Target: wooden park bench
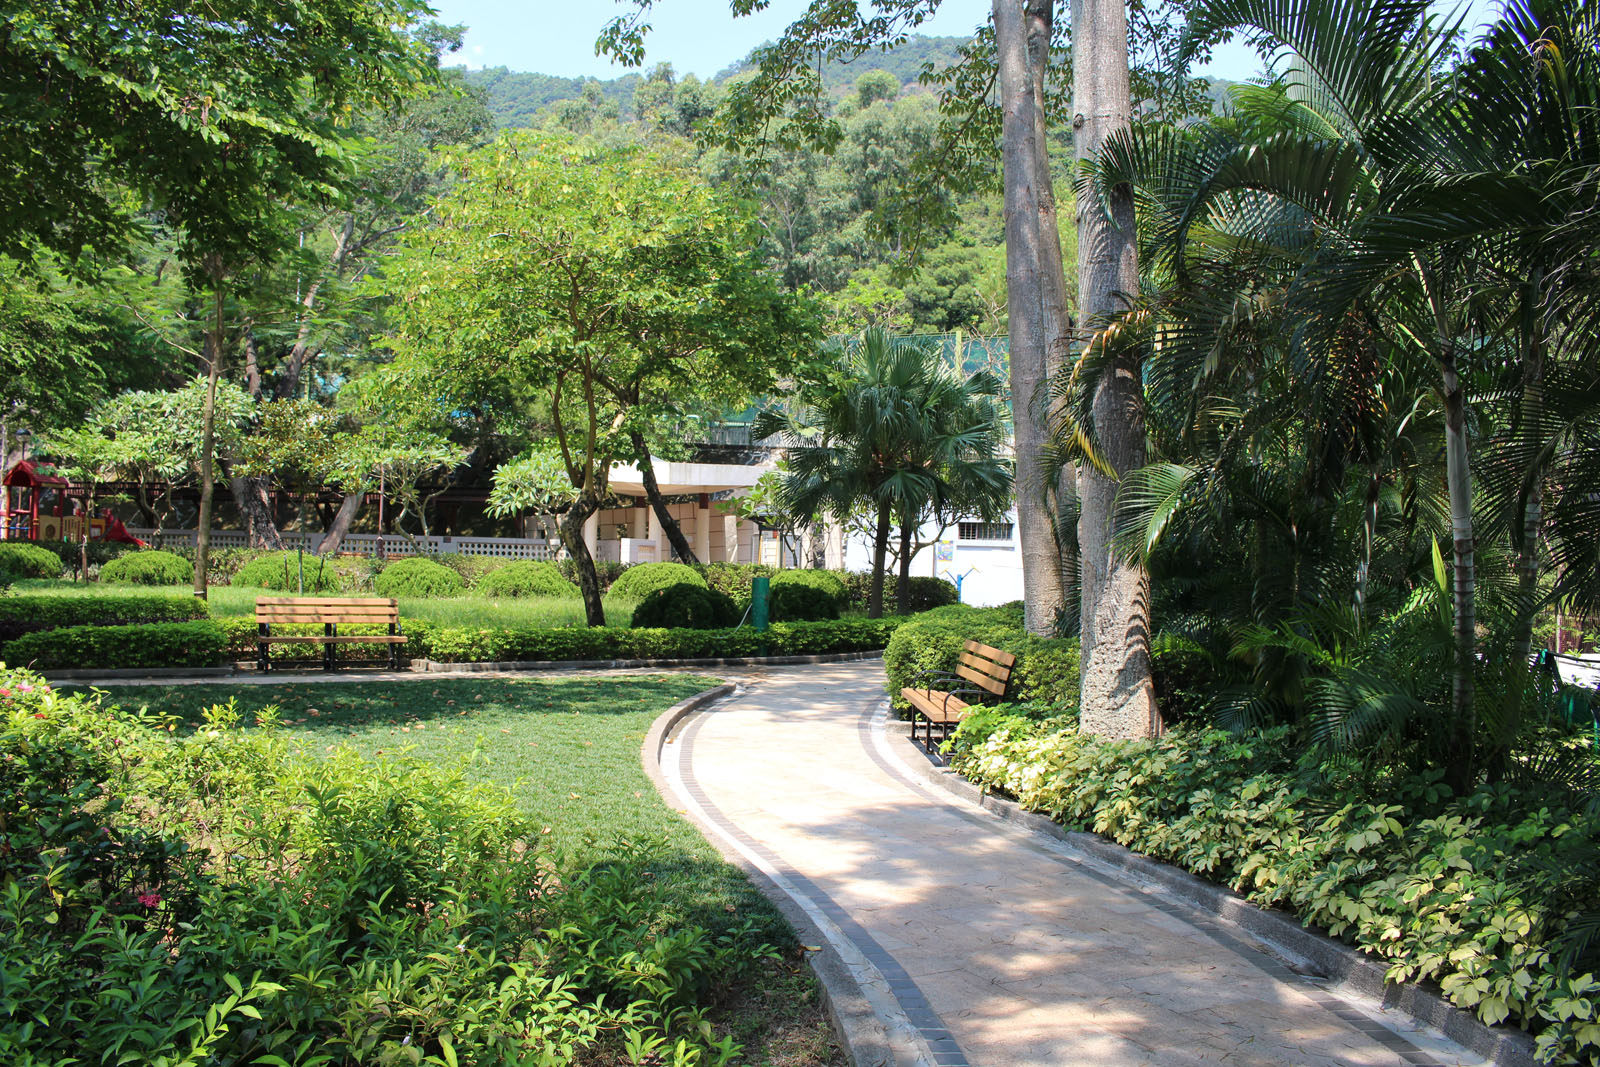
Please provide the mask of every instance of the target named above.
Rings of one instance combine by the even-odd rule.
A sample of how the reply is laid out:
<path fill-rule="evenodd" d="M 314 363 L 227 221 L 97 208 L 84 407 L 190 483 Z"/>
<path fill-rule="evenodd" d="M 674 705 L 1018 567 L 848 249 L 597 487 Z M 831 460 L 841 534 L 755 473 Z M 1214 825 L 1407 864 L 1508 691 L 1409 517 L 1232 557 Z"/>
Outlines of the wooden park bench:
<path fill-rule="evenodd" d="M 269 649 L 270 644 L 320 644 L 324 647 L 323 664 L 325 669 L 334 670 L 336 661 L 334 651 L 339 644 L 385 644 L 389 646 L 388 661 L 391 669 L 399 667 L 400 648 L 407 640 L 401 630 L 396 600 L 392 599 L 353 598 L 269 597 L 256 600 L 255 616 L 258 630 L 258 667 L 263 672 L 270 670 Z M 323 624 L 323 634 L 273 634 L 272 627 L 276 624 Z M 387 626 L 387 634 L 340 634 L 340 625 Z"/>
<path fill-rule="evenodd" d="M 922 687 L 904 687 L 900 694 L 914 709 L 911 736 L 915 741 L 918 720 L 926 724 L 924 745 L 929 752 L 933 752 L 933 729 L 936 724 L 941 727 L 941 742 L 967 714 L 973 705 L 1004 697 L 1016 657 L 1012 654 L 969 639 L 965 643 L 955 672 L 925 672 L 916 679 Z"/>

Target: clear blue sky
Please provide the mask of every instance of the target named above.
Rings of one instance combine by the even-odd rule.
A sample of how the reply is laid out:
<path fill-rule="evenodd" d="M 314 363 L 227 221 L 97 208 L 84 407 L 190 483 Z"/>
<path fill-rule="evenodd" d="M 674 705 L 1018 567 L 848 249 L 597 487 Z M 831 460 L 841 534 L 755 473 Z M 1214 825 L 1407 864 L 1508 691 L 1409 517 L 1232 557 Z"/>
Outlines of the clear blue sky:
<path fill-rule="evenodd" d="M 451 61 L 473 66 L 503 66 L 516 70 L 567 76 L 615 77 L 626 71 L 594 55 L 594 42 L 603 25 L 626 6 L 602 0 L 432 0 L 442 21 L 469 26 L 465 48 Z M 753 47 L 776 37 L 806 5 L 806 0 L 774 0 L 765 12 L 737 20 L 730 15 L 727 0 L 658 0 L 649 20 L 654 28 L 648 39 L 647 65 L 660 61 L 670 62 L 678 72 L 709 77 L 746 55 Z M 984 20 L 991 5 L 989 0 L 945 0 L 937 14 L 917 32 L 940 36 L 967 36 Z M 1259 71 L 1255 53 L 1239 44 L 1224 46 L 1204 73 L 1241 81 Z M 1496 6 L 1495 0 L 1468 0 L 1474 23 L 1488 18 Z"/>

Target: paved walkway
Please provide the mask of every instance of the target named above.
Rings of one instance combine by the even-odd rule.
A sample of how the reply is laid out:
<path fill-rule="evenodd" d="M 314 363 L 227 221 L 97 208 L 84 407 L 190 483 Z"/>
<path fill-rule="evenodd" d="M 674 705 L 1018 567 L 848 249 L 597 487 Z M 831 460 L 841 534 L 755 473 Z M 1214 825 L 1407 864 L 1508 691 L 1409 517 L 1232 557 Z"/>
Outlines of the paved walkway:
<path fill-rule="evenodd" d="M 860 981 L 875 1012 L 901 1040 L 899 1062 L 992 1067 L 1223 1063 L 1245 1067 L 1478 1063 L 1455 1046 L 1371 1005 L 1346 1000 L 1299 976 L 1234 927 L 1211 921 L 1121 881 L 1053 838 L 1009 825 L 916 779 L 907 743 L 884 730 L 882 661 L 729 672 L 746 686 L 739 695 L 687 720 L 663 753 L 663 772 L 687 810 L 794 898 Z"/>

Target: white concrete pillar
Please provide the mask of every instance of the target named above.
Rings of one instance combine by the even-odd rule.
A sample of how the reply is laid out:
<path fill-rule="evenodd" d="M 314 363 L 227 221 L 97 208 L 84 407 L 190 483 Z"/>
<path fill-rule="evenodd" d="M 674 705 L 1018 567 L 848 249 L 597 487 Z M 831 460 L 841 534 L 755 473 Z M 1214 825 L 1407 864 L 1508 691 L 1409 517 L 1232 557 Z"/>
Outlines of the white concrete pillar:
<path fill-rule="evenodd" d="M 740 523 L 738 516 L 726 513 L 723 517 L 724 543 L 724 561 L 730 563 L 736 563 L 740 561 L 739 545 Z"/>
<path fill-rule="evenodd" d="M 694 548 L 696 557 L 703 563 L 710 562 L 711 541 L 710 534 L 710 503 L 707 495 L 701 494 L 695 514 L 695 537 Z"/>
<path fill-rule="evenodd" d="M 592 557 L 598 553 L 599 530 L 599 515 L 596 511 L 586 519 L 583 528 L 583 536 L 585 544 Z"/>
<path fill-rule="evenodd" d="M 637 506 L 630 510 L 630 537 L 636 539 L 646 539 L 648 535 L 648 514 L 650 509 L 647 502 L 644 506 Z"/>

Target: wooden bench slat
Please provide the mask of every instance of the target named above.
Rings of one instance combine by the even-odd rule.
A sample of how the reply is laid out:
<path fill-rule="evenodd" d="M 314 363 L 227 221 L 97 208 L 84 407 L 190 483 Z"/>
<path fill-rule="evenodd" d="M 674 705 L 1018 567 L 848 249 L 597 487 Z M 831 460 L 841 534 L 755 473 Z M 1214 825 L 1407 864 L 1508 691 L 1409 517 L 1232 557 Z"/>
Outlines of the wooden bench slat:
<path fill-rule="evenodd" d="M 324 647 L 324 666 L 331 671 L 335 662 L 333 646 L 366 644 L 389 645 L 390 666 L 398 666 L 398 647 L 408 642 L 405 634 L 393 632 L 401 625 L 396 601 L 392 598 L 340 597 L 261 597 L 255 603 L 255 620 L 260 631 L 257 636 L 259 666 L 262 671 L 270 669 L 268 646 L 278 644 L 320 645 Z M 273 624 L 323 626 L 324 633 L 298 634 L 272 634 Z M 374 634 L 343 634 L 326 631 L 341 626 L 366 627 L 387 627 L 390 632 Z"/>
<path fill-rule="evenodd" d="M 968 640 L 965 644 L 965 650 L 992 661 L 1003 667 L 1009 668 L 1015 665 L 1016 658 L 1014 654 L 983 644 L 974 640 Z"/>
<path fill-rule="evenodd" d="M 402 644 L 407 642 L 406 635 L 340 635 L 258 635 L 257 639 L 258 643 L 305 643 L 309 644 L 384 643 Z"/>
<path fill-rule="evenodd" d="M 392 608 L 398 605 L 394 598 L 379 598 L 365 597 L 339 598 L 299 597 L 287 596 L 285 597 L 261 597 L 256 600 L 256 605 L 316 605 L 339 606 L 362 605 L 384 605 Z"/>
<path fill-rule="evenodd" d="M 960 678 L 976 685 L 997 696 L 1003 695 L 1006 688 L 1005 683 L 997 680 L 990 676 L 976 671 L 964 666 L 958 666 L 955 673 Z"/>
<path fill-rule="evenodd" d="M 1004 697 L 1016 658 L 1014 654 L 969 639 L 965 641 L 954 672 L 956 677 L 975 686 L 994 697 Z M 932 689 L 918 689 L 908 687 L 901 689 L 901 696 L 915 711 L 912 727 L 912 739 L 916 740 L 916 722 L 918 718 L 927 723 L 924 743 L 929 751 L 933 751 L 933 726 L 938 724 L 944 737 L 948 737 L 952 728 L 964 719 L 973 706 L 953 693 Z"/>
<path fill-rule="evenodd" d="M 1008 679 L 1011 672 L 1011 668 L 999 665 L 989 660 L 984 659 L 970 652 L 963 651 L 959 656 L 959 663 L 989 676 L 999 681 L 1004 681 Z"/>

